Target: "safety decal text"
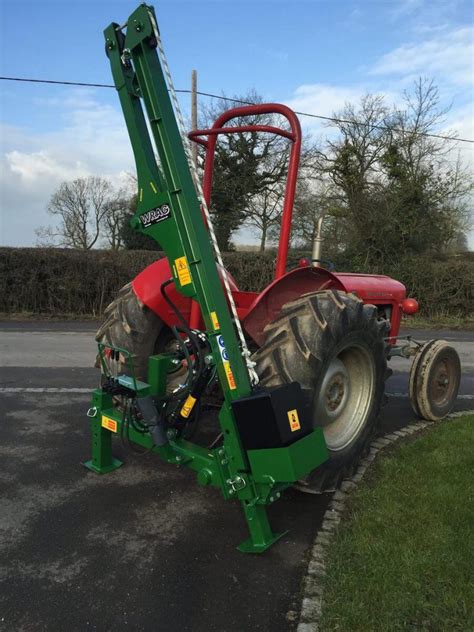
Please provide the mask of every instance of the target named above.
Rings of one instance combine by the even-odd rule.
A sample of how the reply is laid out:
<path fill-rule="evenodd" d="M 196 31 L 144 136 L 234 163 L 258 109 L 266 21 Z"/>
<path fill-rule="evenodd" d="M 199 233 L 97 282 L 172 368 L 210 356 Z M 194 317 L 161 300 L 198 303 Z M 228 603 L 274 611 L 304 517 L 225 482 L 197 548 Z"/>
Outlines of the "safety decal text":
<path fill-rule="evenodd" d="M 216 312 L 215 311 L 211 311 L 210 314 L 211 319 L 214 330 L 216 331 L 220 329 L 220 327 Z"/>
<path fill-rule="evenodd" d="M 192 278 L 186 256 L 184 256 L 179 258 L 175 259 L 175 266 L 177 275 L 181 286 L 189 285 L 192 281 Z"/>
<path fill-rule="evenodd" d="M 291 431 L 293 432 L 301 429 L 300 423 L 298 415 L 297 409 L 294 409 L 289 411 L 288 410 L 287 414 Z"/>
<path fill-rule="evenodd" d="M 229 387 L 232 391 L 236 389 L 236 384 L 234 376 L 231 367 L 228 354 L 226 350 L 225 345 L 224 339 L 221 334 L 218 338 L 219 348 L 223 364 L 224 369 L 227 379 Z"/>
<path fill-rule="evenodd" d="M 117 431 L 117 422 L 114 420 L 104 415 L 103 414 L 101 421 L 101 423 L 102 427 L 112 432 L 116 433 Z"/>
<path fill-rule="evenodd" d="M 162 206 L 154 208 L 140 215 L 139 218 L 143 228 L 147 228 L 153 225 L 170 218 L 171 216 L 171 210 L 168 204 L 163 204 Z"/>
<path fill-rule="evenodd" d="M 192 395 L 188 395 L 188 396 L 182 407 L 180 412 L 181 416 L 187 419 L 191 413 L 194 406 L 197 400 Z"/>
<path fill-rule="evenodd" d="M 227 379 L 229 386 L 230 390 L 234 390 L 236 389 L 236 385 L 234 376 L 229 361 L 224 361 L 223 364 Z"/>

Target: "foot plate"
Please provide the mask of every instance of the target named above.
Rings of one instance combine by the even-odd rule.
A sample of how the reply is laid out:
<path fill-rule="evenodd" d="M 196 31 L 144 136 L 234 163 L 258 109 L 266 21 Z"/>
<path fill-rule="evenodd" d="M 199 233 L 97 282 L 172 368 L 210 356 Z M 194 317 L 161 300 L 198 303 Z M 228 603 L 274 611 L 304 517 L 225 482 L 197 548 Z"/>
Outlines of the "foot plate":
<path fill-rule="evenodd" d="M 275 543 L 275 542 L 288 533 L 288 530 L 280 533 L 276 534 L 271 538 L 263 544 L 254 544 L 251 538 L 249 538 L 237 546 L 237 549 L 242 552 L 247 553 L 262 553 Z"/>
<path fill-rule="evenodd" d="M 82 463 L 85 467 L 94 472 L 100 474 L 105 474 L 113 471 L 123 465 L 123 462 L 118 459 L 112 458 L 112 464 L 107 466 L 100 468 L 94 465 L 92 460 L 87 461 Z"/>

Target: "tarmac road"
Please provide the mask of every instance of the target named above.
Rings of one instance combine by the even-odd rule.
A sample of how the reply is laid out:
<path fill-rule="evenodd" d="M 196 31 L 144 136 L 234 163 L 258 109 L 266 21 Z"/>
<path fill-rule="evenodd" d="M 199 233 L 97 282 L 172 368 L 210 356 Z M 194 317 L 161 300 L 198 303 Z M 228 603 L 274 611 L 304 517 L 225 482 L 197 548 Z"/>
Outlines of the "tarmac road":
<path fill-rule="evenodd" d="M 153 456 L 129 457 L 121 469 L 99 477 L 79 465 L 90 456 L 90 439 L 86 414 L 90 390 L 97 383 L 97 371 L 90 367 L 94 359 L 93 323 L 0 323 L 0 397 L 2 410 L 0 439 L 0 631 L 139 630 L 154 632 L 214 631 L 239 632 L 258 630 L 277 632 L 294 628 L 300 610 L 300 585 L 305 572 L 308 552 L 331 496 L 307 496 L 290 489 L 269 511 L 274 531 L 289 529 L 289 534 L 262 556 L 239 554 L 234 547 L 247 536 L 238 503 L 225 502 L 216 490 L 197 486 L 193 472 L 166 465 Z M 382 414 L 381 433 L 402 427 L 414 419 L 406 395 L 408 362 L 397 358 L 393 361 L 394 375 L 388 382 L 389 403 Z M 474 408 L 474 340 L 470 332 L 415 332 L 415 339 L 441 337 L 450 340 L 462 355 L 464 373 L 457 410 Z M 122 448 L 117 441 L 115 453 L 123 458 Z"/>

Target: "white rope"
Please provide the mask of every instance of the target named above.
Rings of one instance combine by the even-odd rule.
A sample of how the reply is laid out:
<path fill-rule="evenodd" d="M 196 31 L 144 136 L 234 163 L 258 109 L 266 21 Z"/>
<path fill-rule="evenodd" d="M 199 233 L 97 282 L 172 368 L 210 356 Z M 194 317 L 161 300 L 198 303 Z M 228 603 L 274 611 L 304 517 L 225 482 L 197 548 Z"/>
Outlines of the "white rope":
<path fill-rule="evenodd" d="M 207 223 L 212 245 L 219 265 L 221 270 L 225 289 L 240 342 L 242 355 L 244 357 L 252 386 L 258 384 L 259 378 L 255 368 L 256 363 L 251 360 L 251 355 L 246 342 L 230 286 L 227 271 L 224 265 L 207 203 L 205 199 L 203 190 L 197 168 L 192 159 L 192 155 L 190 141 L 186 133 L 184 121 L 173 82 L 170 70 L 164 50 L 155 18 L 152 12 L 149 12 L 150 19 L 152 24 L 162 65 L 164 70 L 169 90 L 172 100 L 185 153 L 196 191 L 202 207 Z"/>

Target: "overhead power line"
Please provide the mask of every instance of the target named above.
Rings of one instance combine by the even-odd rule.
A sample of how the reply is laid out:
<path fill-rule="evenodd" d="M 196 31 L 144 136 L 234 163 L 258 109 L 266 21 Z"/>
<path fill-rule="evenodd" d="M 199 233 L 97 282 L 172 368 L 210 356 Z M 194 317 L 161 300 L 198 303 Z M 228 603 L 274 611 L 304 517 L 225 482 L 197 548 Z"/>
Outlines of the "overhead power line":
<path fill-rule="evenodd" d="M 25 82 L 36 83 L 49 84 L 66 85 L 88 87 L 111 88 L 116 87 L 110 84 L 86 83 L 82 82 L 62 81 L 53 80 L 37 79 L 27 78 L 9 77 L 5 77 L 1 76 L 0 80 L 14 81 L 19 82 Z"/>
<path fill-rule="evenodd" d="M 110 88 L 116 88 L 111 84 L 106 84 L 78 82 L 38 79 L 0 76 L 0 80 L 21 82 L 62 85 L 85 87 Z M 406 130 L 391 128 L 381 125 L 374 124 L 328 116 L 314 114 L 305 112 L 295 111 L 297 115 L 336 123 L 355 124 L 375 129 L 383 130 L 402 133 L 407 133 Z M 452 142 L 461 142 L 474 144 L 474 140 L 448 136 L 424 132 L 408 132 L 413 135 L 446 140 Z M 247 105 L 254 105 L 253 102 L 238 99 L 201 91 L 197 91 L 197 95 Z M 178 89 L 174 91 L 180 93 L 191 94 L 191 90 L 187 89 Z"/>

